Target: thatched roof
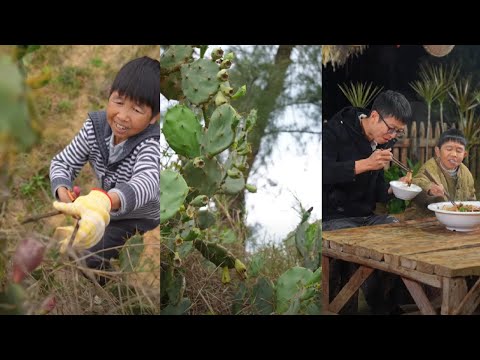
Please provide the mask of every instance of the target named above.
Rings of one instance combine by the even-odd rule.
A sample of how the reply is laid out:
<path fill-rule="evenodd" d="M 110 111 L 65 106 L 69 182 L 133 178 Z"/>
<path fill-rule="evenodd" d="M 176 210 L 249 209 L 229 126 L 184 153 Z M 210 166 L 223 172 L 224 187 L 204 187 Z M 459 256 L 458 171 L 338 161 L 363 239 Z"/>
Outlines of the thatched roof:
<path fill-rule="evenodd" d="M 369 45 L 322 45 L 322 62 L 325 67 L 330 62 L 334 70 L 336 66 L 339 67 L 344 65 L 348 58 L 352 55 L 359 56 Z M 452 50 L 455 45 L 422 45 L 429 54 L 434 56 L 441 57 L 447 55 Z"/>

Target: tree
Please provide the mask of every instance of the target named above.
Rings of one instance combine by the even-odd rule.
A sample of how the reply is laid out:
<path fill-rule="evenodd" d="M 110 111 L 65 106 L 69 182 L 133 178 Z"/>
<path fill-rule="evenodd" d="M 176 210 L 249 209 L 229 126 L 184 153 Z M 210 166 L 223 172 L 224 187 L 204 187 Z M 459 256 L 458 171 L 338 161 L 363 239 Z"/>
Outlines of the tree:
<path fill-rule="evenodd" d="M 249 167 L 244 173 L 246 180 L 255 173 L 256 169 L 267 164 L 279 134 L 284 133 L 289 133 L 298 141 L 300 149 L 303 142 L 313 140 L 304 134 L 313 134 L 320 142 L 321 124 L 321 46 L 282 45 L 278 46 L 266 45 L 246 46 L 231 46 L 227 51 L 233 51 L 237 56 L 237 65 L 231 69 L 231 77 L 238 83 L 247 84 L 247 95 L 238 101 L 238 110 L 253 108 L 258 110 L 257 124 L 249 137 L 249 141 L 252 145 L 252 151 L 248 158 Z M 302 112 L 308 120 L 305 124 L 281 124 L 281 117 L 288 108 L 293 108 Z M 243 211 L 245 201 L 243 192 L 236 195 L 230 207 L 236 211 Z"/>

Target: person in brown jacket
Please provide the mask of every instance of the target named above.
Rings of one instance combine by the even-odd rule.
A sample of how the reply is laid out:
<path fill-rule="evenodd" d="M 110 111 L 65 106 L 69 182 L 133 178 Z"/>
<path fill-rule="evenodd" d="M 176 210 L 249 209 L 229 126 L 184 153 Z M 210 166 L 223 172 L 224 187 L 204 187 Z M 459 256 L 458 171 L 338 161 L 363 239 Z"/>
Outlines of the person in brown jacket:
<path fill-rule="evenodd" d="M 444 132 L 440 137 L 437 145 L 435 151 L 436 156 L 430 159 L 420 168 L 418 172 L 413 178 L 412 183 L 422 187 L 422 192 L 413 199 L 410 207 L 406 210 L 405 219 L 409 219 L 433 216 L 436 216 L 432 211 L 428 210 L 427 206 L 432 203 L 448 201 L 445 195 L 445 189 L 455 201 L 465 201 L 476 200 L 474 183 L 474 179 L 470 171 L 462 162 L 466 158 L 468 154 L 466 150 L 467 142 L 466 138 L 460 130 L 452 128 Z M 431 174 L 437 183 L 433 183 L 425 174 L 425 169 Z"/>

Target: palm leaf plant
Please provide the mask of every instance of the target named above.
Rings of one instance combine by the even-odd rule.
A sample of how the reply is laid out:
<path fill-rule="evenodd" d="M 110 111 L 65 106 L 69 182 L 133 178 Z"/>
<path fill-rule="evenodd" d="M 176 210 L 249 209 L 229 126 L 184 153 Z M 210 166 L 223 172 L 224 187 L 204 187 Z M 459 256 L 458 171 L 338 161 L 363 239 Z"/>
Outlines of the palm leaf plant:
<path fill-rule="evenodd" d="M 357 83 L 355 84 L 351 82 L 348 87 L 346 84 L 341 85 L 339 84 L 338 86 L 352 106 L 357 107 L 364 108 L 379 94 L 383 87 L 373 86 L 373 83 Z"/>
<path fill-rule="evenodd" d="M 428 67 L 422 66 L 419 74 L 421 79 L 413 82 L 409 83 L 410 85 L 421 98 L 426 102 L 427 106 L 427 126 L 426 149 L 426 159 L 430 158 L 429 157 L 429 151 L 430 129 L 431 109 L 433 102 L 437 100 L 440 94 L 441 89 L 438 82 L 432 74 L 429 74 Z"/>
<path fill-rule="evenodd" d="M 468 131 L 469 123 L 474 122 L 474 117 L 473 112 L 475 108 L 479 105 L 479 93 L 473 90 L 470 85 L 471 81 L 470 77 L 461 79 L 453 84 L 449 93 L 450 97 L 456 105 L 459 116 L 458 121 L 458 127 L 464 134 L 467 129 Z"/>

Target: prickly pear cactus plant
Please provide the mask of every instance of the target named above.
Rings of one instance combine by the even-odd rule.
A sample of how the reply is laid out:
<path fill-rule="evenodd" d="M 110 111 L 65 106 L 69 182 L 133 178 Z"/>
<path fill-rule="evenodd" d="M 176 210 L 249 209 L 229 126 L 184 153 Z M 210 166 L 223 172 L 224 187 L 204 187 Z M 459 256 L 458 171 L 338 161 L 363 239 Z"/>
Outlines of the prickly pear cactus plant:
<path fill-rule="evenodd" d="M 160 200 L 161 204 L 160 215 L 160 222 L 162 223 L 168 220 L 178 212 L 184 201 L 188 193 L 188 187 L 185 181 L 181 175 L 171 170 L 168 169 L 160 172 L 160 178 L 161 185 L 160 192 Z"/>
<path fill-rule="evenodd" d="M 32 45 L 10 46 L 0 46 L 0 106 L 2 110 L 0 114 L 0 208 L 9 198 L 9 184 L 11 180 L 9 169 L 17 158 L 18 153 L 29 150 L 39 139 L 40 126 L 39 119 L 35 110 L 35 102 L 33 89 L 37 89 L 47 84 L 51 75 L 48 71 L 35 77 L 29 76 L 25 68 L 23 60 L 25 55 L 40 48 Z M 20 283 L 26 275 L 39 265 L 43 258 L 43 245 L 37 240 L 29 238 L 19 242 L 14 256 L 12 278 L 7 279 L 7 265 L 6 244 L 12 240 L 7 232 L 0 231 L 0 314 L 21 314 L 26 312 L 23 306 L 26 296 L 26 292 Z M 0 220 L 0 230 L 2 225 Z"/>
<path fill-rule="evenodd" d="M 162 313 L 176 313 L 189 310 L 190 302 L 184 295 L 185 281 L 182 266 L 183 259 L 192 251 L 196 251 L 221 270 L 221 281 L 226 284 L 231 282 L 230 270 L 234 270 L 240 280 L 247 278 L 246 266 L 234 254 L 217 242 L 212 241 L 211 229 L 216 227 L 216 215 L 209 206 L 217 194 L 235 194 L 245 190 L 255 192 L 257 188 L 246 183 L 242 172 L 247 168 L 246 157 L 251 150 L 246 138 L 256 122 L 256 111 L 252 110 L 249 114 L 241 114 L 236 111 L 232 102 L 246 93 L 245 85 L 235 89 L 229 81 L 228 69 L 234 65 L 234 53 L 225 54 L 221 48 L 212 49 L 209 57 L 205 57 L 209 46 L 171 45 L 161 56 L 161 92 L 167 99 L 180 101 L 168 109 L 163 117 L 162 132 L 170 148 L 176 155 L 176 160 L 161 171 L 160 185 L 161 221 L 162 240 L 167 249 L 162 275 Z"/>

